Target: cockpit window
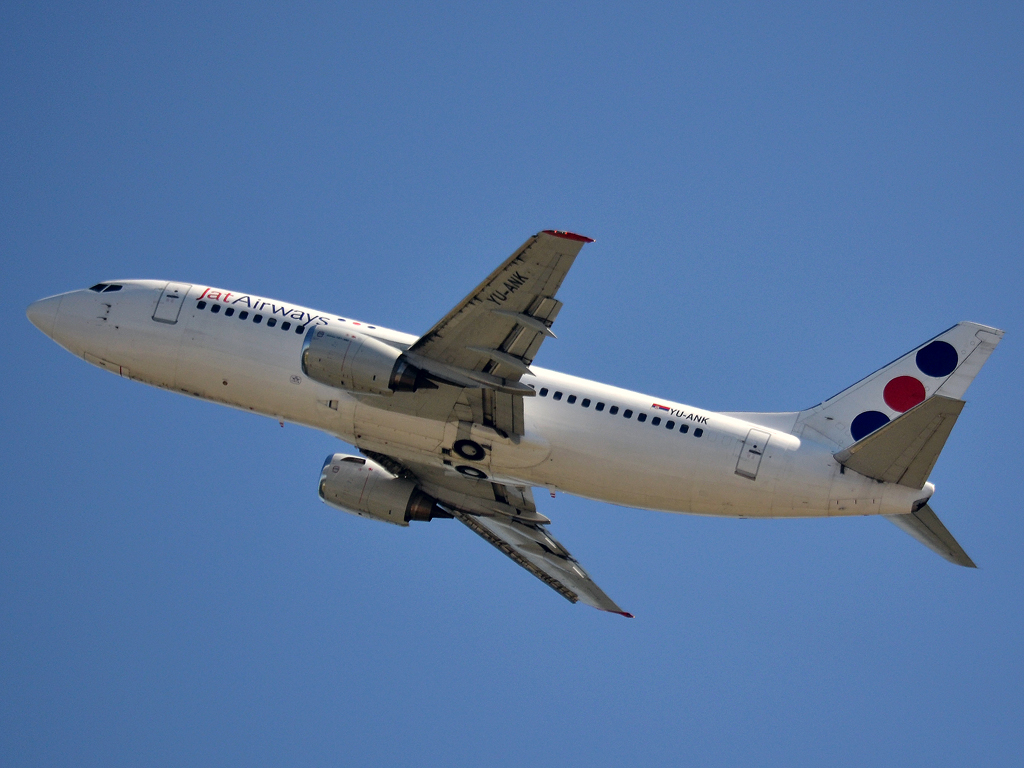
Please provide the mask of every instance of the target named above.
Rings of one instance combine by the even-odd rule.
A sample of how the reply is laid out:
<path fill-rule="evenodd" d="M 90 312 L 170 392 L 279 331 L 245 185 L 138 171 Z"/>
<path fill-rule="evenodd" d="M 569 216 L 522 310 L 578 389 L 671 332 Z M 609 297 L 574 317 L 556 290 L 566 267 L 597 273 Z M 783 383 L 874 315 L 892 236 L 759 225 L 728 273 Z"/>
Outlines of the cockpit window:
<path fill-rule="evenodd" d="M 113 292 L 120 291 L 123 286 L 118 284 L 107 285 L 103 292 Z"/>
<path fill-rule="evenodd" d="M 108 285 L 104 283 L 99 283 L 89 288 L 89 290 L 96 292 L 102 292 L 105 287 Z"/>

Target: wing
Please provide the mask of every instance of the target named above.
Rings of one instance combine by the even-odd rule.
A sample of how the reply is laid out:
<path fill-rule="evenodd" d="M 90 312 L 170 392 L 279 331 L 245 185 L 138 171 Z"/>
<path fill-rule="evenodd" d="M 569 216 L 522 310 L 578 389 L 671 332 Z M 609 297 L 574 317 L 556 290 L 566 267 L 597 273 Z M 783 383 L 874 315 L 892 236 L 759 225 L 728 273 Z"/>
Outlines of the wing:
<path fill-rule="evenodd" d="M 571 602 L 581 602 L 599 609 L 632 618 L 604 593 L 566 549 L 546 531 L 549 519 L 537 512 L 530 488 L 503 484 L 448 474 L 439 468 L 399 461 L 379 453 L 362 451 L 394 474 L 416 479 L 423 490 L 437 499 L 439 503 L 457 519 L 517 563 Z"/>
<path fill-rule="evenodd" d="M 632 614 L 625 612 L 600 589 L 565 548 L 547 533 L 543 525 L 496 517 L 482 517 L 474 516 L 452 509 L 454 516 L 472 530 L 571 602 L 581 601 L 601 610 L 616 613 L 631 618 Z"/>
<path fill-rule="evenodd" d="M 553 297 L 583 245 L 593 240 L 574 234 L 547 230 L 532 237 L 410 348 L 410 353 L 471 372 L 488 373 L 515 383 L 527 372 L 543 339 L 552 335 L 550 328 L 562 304 Z"/>
<path fill-rule="evenodd" d="M 593 240 L 571 233 L 547 230 L 532 237 L 443 318 L 407 350 L 406 356 L 410 362 L 443 382 L 473 391 L 466 401 L 469 407 L 482 414 L 481 421 L 508 434 L 523 434 L 523 396 L 533 396 L 533 390 L 519 381 L 522 376 L 531 372 L 529 367 L 544 339 L 553 335 L 550 328 L 562 305 L 554 296 L 583 245 Z M 414 393 L 418 397 L 433 397 L 430 391 Z"/>

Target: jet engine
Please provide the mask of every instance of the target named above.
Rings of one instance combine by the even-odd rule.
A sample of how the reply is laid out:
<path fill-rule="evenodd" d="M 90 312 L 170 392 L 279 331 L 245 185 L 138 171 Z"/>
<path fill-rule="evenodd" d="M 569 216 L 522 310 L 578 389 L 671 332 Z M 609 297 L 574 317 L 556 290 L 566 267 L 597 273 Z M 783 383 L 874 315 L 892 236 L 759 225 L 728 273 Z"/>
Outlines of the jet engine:
<path fill-rule="evenodd" d="M 452 518 L 451 514 L 439 507 L 435 498 L 420 490 L 414 481 L 396 476 L 374 461 L 364 457 L 342 454 L 336 454 L 327 458 L 324 464 L 319 485 L 319 495 L 325 503 L 350 513 L 407 527 L 410 521 L 428 521 L 437 517 Z"/>
<path fill-rule="evenodd" d="M 400 391 L 413 391 L 422 386 L 432 386 L 424 380 L 421 370 L 401 358 L 401 351 L 377 339 L 357 332 L 332 330 L 314 326 L 307 331 L 301 354 L 301 368 L 309 378 L 332 387 L 353 391 L 386 395 Z"/>

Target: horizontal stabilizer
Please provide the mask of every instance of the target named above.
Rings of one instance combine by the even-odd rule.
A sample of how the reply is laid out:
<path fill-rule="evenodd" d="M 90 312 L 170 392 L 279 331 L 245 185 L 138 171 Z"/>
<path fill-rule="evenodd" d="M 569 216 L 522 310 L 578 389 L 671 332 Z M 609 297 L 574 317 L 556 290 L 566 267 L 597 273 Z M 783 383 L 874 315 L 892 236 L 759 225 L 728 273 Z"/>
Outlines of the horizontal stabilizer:
<path fill-rule="evenodd" d="M 874 479 L 919 489 L 923 487 L 965 403 L 961 400 L 936 395 L 850 446 L 834 454 L 838 462 L 861 474 Z"/>
<path fill-rule="evenodd" d="M 929 505 L 924 504 L 917 511 L 903 515 L 885 515 L 886 519 L 944 558 L 955 564 L 976 569 L 974 563 L 938 518 Z"/>

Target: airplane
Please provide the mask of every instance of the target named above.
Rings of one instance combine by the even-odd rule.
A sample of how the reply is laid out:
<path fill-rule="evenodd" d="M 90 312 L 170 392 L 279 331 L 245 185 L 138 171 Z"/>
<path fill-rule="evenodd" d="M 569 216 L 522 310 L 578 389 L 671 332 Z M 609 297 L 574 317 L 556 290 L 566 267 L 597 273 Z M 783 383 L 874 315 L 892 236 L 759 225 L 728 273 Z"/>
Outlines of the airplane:
<path fill-rule="evenodd" d="M 550 519 L 537 510 L 533 487 L 630 507 L 690 514 L 751 518 L 881 515 L 954 564 L 976 567 L 928 504 L 936 487 L 927 479 L 964 405 L 963 395 L 1005 332 L 972 322 L 960 322 L 817 406 L 793 413 L 716 412 L 541 368 L 533 362 L 562 307 L 556 293 L 589 237 L 548 229 L 532 236 L 425 334 L 416 336 L 329 312 L 214 287 L 161 280 L 109 281 L 36 301 L 26 310 L 29 320 L 56 343 L 95 366 L 128 379 L 327 432 L 356 447 L 360 453 L 328 455 L 319 473 L 319 497 L 328 505 L 362 517 L 403 526 L 439 518 L 459 521 L 565 598 L 628 617 L 548 530 Z"/>

